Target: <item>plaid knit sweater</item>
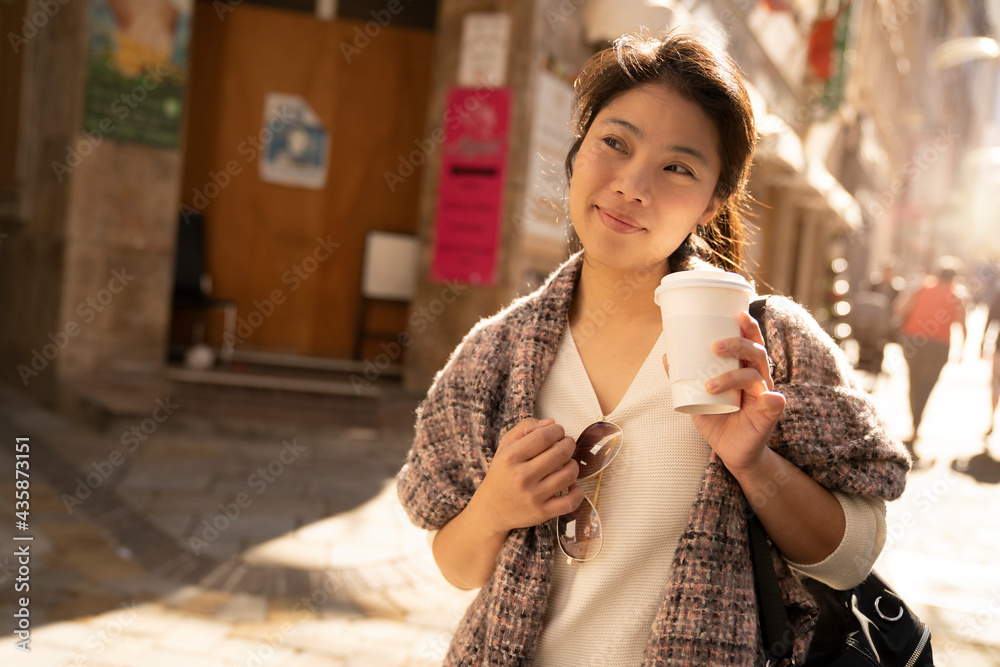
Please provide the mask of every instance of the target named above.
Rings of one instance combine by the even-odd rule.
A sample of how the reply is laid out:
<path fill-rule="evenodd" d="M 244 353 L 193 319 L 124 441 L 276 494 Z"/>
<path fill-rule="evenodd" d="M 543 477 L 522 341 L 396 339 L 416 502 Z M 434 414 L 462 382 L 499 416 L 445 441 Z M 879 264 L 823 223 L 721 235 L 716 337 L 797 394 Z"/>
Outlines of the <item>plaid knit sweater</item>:
<path fill-rule="evenodd" d="M 579 253 L 556 271 L 542 288 L 479 324 L 467 335 L 435 380 L 418 412 L 415 441 L 398 479 L 399 498 L 414 524 L 426 529 L 439 529 L 466 506 L 486 473 L 502 434 L 533 413 L 536 395 L 555 356 L 583 260 Z M 767 337 L 777 390 L 786 395 L 786 409 L 768 445 L 829 489 L 892 500 L 903 492 L 909 462 L 903 446 L 889 436 L 867 395 L 855 386 L 849 364 L 830 339 L 801 307 L 783 297 L 768 300 Z M 738 484 L 721 463 L 709 463 L 673 560 L 673 571 L 651 630 L 644 665 L 763 665 L 754 578 L 748 542 L 745 501 Z M 550 521 L 534 527 L 512 531 L 498 556 L 495 572 L 468 609 L 455 634 L 444 665 L 512 666 L 529 664 L 544 616 L 556 547 Z M 818 614 L 814 603 L 776 550 L 771 551 L 794 634 L 793 658 L 802 663 Z"/>

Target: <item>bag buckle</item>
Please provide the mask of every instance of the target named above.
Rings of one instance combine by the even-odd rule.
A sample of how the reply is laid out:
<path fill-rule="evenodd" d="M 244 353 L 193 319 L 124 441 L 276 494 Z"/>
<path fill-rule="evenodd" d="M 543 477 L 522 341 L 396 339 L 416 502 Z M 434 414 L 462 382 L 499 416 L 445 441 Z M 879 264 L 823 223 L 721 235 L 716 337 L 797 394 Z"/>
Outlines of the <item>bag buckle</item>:
<path fill-rule="evenodd" d="M 874 607 L 876 612 L 884 620 L 892 622 L 900 620 L 902 618 L 904 611 L 901 604 L 896 615 L 891 617 L 887 615 L 880 609 L 879 605 L 883 598 L 883 596 L 878 596 L 874 602 Z"/>

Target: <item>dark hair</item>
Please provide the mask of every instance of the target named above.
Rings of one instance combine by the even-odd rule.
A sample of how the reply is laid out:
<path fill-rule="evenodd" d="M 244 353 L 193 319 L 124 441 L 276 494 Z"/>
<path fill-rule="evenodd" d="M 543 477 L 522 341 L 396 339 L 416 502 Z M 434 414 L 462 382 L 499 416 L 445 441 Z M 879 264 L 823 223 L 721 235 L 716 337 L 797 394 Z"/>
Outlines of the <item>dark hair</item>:
<path fill-rule="evenodd" d="M 743 252 L 746 241 L 745 217 L 749 198 L 746 188 L 756 142 L 756 131 L 750 99 L 742 80 L 742 72 L 727 53 L 692 34 L 674 32 L 664 36 L 626 35 L 590 58 L 581 70 L 574 87 L 573 108 L 574 142 L 570 148 L 565 163 L 567 177 L 571 179 L 576 155 L 596 115 L 618 95 L 650 82 L 662 82 L 700 106 L 713 122 L 719 134 L 721 169 L 714 195 L 721 204 L 714 218 L 700 232 L 691 235 L 669 258 L 670 271 L 688 268 L 699 258 L 728 270 L 744 273 Z"/>

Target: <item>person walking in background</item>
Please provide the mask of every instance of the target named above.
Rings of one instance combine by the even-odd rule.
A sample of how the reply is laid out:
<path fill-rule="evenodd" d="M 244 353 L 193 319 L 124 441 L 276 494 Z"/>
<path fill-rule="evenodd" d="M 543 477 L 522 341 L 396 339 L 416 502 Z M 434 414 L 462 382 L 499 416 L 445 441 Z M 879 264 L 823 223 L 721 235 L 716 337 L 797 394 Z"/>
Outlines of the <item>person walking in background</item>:
<path fill-rule="evenodd" d="M 888 299 L 890 306 L 894 305 L 899 295 L 906 290 L 906 280 L 901 276 L 897 274 L 897 262 L 895 258 L 891 257 L 886 257 L 883 262 L 881 270 L 873 272 L 870 277 L 870 287 L 868 291 L 884 295 Z"/>
<path fill-rule="evenodd" d="M 909 397 L 913 423 L 913 430 L 910 439 L 905 442 L 915 463 L 918 459 L 914 445 L 927 401 L 949 357 L 952 325 L 961 324 L 963 345 L 967 334 L 965 305 L 954 287 L 957 271 L 953 262 L 943 260 L 937 277 L 927 277 L 921 287 L 899 304 L 898 314 L 901 322 L 900 330 L 901 342 L 909 370 Z"/>
<path fill-rule="evenodd" d="M 1000 361 L 997 354 L 997 347 L 1000 343 L 1000 334 L 994 337 L 994 348 L 992 358 L 991 391 L 991 407 L 988 430 L 984 434 L 988 436 L 994 431 L 995 412 L 1000 400 Z M 1000 323 L 1000 291 L 995 291 L 996 295 L 992 300 L 984 326 L 980 352 L 980 357 L 984 359 L 987 342 L 987 335 L 991 325 L 995 322 Z"/>

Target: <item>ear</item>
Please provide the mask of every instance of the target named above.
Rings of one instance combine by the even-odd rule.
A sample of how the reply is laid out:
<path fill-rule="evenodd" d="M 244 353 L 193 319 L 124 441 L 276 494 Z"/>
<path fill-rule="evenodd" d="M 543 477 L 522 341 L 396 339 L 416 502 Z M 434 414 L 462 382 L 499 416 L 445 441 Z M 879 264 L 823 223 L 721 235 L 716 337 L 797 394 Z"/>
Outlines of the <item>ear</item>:
<path fill-rule="evenodd" d="M 692 227 L 690 233 L 695 233 L 698 227 L 707 225 L 716 215 L 722 203 L 716 197 L 712 197 L 702 214 Z"/>

